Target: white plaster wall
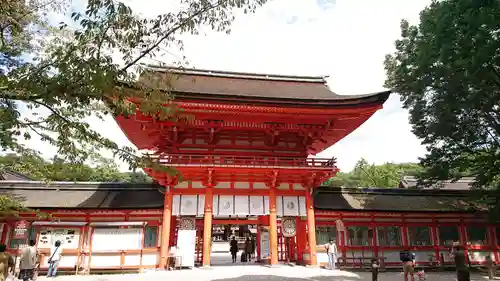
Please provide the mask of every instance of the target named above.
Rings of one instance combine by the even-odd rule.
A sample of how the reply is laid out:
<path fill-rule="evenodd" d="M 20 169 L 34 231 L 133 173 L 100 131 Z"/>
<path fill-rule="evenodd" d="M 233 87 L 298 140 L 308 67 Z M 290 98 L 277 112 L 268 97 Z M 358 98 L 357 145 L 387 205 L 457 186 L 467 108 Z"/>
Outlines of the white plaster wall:
<path fill-rule="evenodd" d="M 92 255 L 91 259 L 91 263 L 90 267 L 92 268 L 101 267 L 119 267 L 120 265 L 121 256 L 118 253 L 117 255 L 101 256 L 96 255 Z"/>
<path fill-rule="evenodd" d="M 62 255 L 61 258 L 59 265 L 61 267 L 74 267 L 77 263 L 78 257 L 75 255 Z M 49 255 L 45 256 L 44 257 L 43 264 L 46 265 L 48 265 L 48 261 L 50 257 Z"/>
<path fill-rule="evenodd" d="M 227 189 L 231 187 L 231 182 L 218 182 L 216 186 L 214 187 L 216 188 Z"/>
<path fill-rule="evenodd" d="M 159 255 L 157 254 L 143 254 L 142 263 L 144 265 L 155 265 L 159 263 Z"/>
<path fill-rule="evenodd" d="M 175 186 L 175 188 L 188 188 L 189 184 L 189 182 L 187 181 L 183 181 L 185 182 L 182 182 Z"/>
<path fill-rule="evenodd" d="M 133 255 L 125 255 L 124 260 L 124 265 L 127 266 L 140 266 L 141 262 L 140 256 L 139 254 L 135 254 Z"/>
<path fill-rule="evenodd" d="M 253 188 L 256 189 L 268 189 L 268 188 L 264 183 L 260 182 L 255 182 L 257 183 L 253 183 Z"/>
<path fill-rule="evenodd" d="M 203 182 L 197 181 L 192 181 L 191 184 L 192 184 L 192 188 L 204 188 L 203 184 L 201 183 Z"/>
<path fill-rule="evenodd" d="M 250 183 L 246 182 L 235 182 L 234 185 L 235 189 L 249 189 L 250 187 Z"/>

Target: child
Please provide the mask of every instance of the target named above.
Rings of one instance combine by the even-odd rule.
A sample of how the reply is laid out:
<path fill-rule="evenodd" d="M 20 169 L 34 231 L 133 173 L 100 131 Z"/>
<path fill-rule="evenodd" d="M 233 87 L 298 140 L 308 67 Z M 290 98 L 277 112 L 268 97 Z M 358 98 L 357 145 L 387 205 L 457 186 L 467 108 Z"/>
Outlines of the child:
<path fill-rule="evenodd" d="M 371 261 L 372 273 L 372 281 L 378 281 L 379 264 L 378 259 L 373 258 Z"/>
<path fill-rule="evenodd" d="M 426 281 L 426 277 L 425 273 L 423 269 L 418 269 L 420 270 L 417 270 L 416 274 L 418 278 L 419 281 Z"/>

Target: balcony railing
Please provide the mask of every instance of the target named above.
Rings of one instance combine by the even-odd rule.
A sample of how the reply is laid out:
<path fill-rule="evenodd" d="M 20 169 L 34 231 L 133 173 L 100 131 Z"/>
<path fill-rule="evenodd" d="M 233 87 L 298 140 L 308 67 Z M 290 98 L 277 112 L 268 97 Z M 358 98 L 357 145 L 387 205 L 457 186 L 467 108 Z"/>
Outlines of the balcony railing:
<path fill-rule="evenodd" d="M 330 159 L 322 158 L 304 158 L 282 157 L 254 156 L 238 156 L 216 155 L 165 155 L 158 158 L 161 163 L 170 166 L 181 166 L 228 167 L 236 166 L 251 167 L 275 167 L 298 168 L 336 169 L 336 162 L 335 158 Z"/>

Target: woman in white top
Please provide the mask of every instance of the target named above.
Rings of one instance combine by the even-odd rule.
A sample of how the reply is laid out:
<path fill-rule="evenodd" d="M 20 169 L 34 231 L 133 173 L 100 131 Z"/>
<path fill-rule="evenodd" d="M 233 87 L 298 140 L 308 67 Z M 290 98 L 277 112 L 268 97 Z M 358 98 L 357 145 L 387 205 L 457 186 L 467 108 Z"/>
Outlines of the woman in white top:
<path fill-rule="evenodd" d="M 325 245 L 328 257 L 328 269 L 332 270 L 335 269 L 337 261 L 337 246 L 336 246 L 334 238 L 329 239 L 329 243 Z"/>
<path fill-rule="evenodd" d="M 53 247 L 52 245 L 51 251 L 48 262 L 49 264 L 48 272 L 47 273 L 47 277 L 55 277 L 57 272 L 58 265 L 61 258 L 61 241 L 57 240 L 54 245 Z"/>

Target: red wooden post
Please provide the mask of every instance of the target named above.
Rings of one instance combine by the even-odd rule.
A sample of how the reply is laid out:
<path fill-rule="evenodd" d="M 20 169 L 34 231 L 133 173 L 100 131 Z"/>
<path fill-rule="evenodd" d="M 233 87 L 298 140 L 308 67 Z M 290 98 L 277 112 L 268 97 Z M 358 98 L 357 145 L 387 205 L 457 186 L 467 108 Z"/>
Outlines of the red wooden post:
<path fill-rule="evenodd" d="M 211 252 L 212 230 L 212 204 L 213 200 L 212 193 L 212 187 L 208 187 L 206 190 L 205 199 L 204 217 L 203 232 L 203 266 L 206 267 L 210 266 Z"/>
<path fill-rule="evenodd" d="M 468 256 L 469 249 L 467 233 L 465 225 L 463 216 L 460 216 L 459 232 L 460 234 L 460 241 L 463 246 L 464 250 L 465 258 L 466 256 L 467 261 L 469 261 L 469 254 Z"/>
<path fill-rule="evenodd" d="M 308 245 L 309 253 L 308 251 L 310 265 L 315 266 L 317 265 L 316 246 L 316 233 L 314 207 L 313 199 L 312 194 L 312 186 L 311 189 L 307 190 L 306 197 L 306 201 L 307 223 Z"/>
<path fill-rule="evenodd" d="M 491 226 L 489 227 L 490 233 L 490 244 L 494 254 L 494 259 L 497 264 L 500 262 L 499 257 L 499 255 L 497 245 L 497 235 L 498 235 L 496 231 L 497 231 L 495 226 Z"/>
<path fill-rule="evenodd" d="M 436 216 L 432 216 L 432 221 L 431 230 L 432 238 L 436 261 L 440 262 L 441 259 L 440 254 L 439 248 L 440 244 L 438 238 L 438 230 L 437 221 L 435 217 Z"/>
<path fill-rule="evenodd" d="M 162 222 L 162 229 L 160 251 L 160 268 L 166 268 L 168 261 L 169 254 L 169 250 L 171 230 L 171 224 L 172 202 L 172 192 L 170 192 L 169 188 L 165 188 L 165 194 L 163 215 Z"/>
<path fill-rule="evenodd" d="M 261 243 L 260 239 L 261 237 L 260 233 L 260 229 L 262 225 L 262 219 L 261 221 L 262 216 L 258 216 L 257 232 L 256 237 L 256 248 L 257 260 L 260 261 L 261 253 Z"/>
<path fill-rule="evenodd" d="M 370 215 L 370 226 L 372 230 L 373 235 L 372 236 L 372 241 L 373 253 L 375 257 L 378 257 L 378 252 L 379 252 L 377 240 L 377 229 L 375 223 L 374 216 L 372 215 Z"/>
<path fill-rule="evenodd" d="M 401 218 L 402 220 L 402 224 L 401 229 L 403 238 L 402 236 L 402 239 L 403 247 L 408 247 L 410 243 L 409 242 L 409 236 L 408 227 L 406 223 L 406 221 L 404 216 L 403 214 Z"/>
<path fill-rule="evenodd" d="M 278 232 L 277 225 L 276 202 L 276 191 L 274 187 L 271 187 L 269 197 L 269 204 L 270 204 L 269 208 L 270 212 L 269 219 L 269 226 L 270 248 L 271 246 L 270 252 L 271 256 L 270 265 L 274 265 L 278 264 Z"/>

